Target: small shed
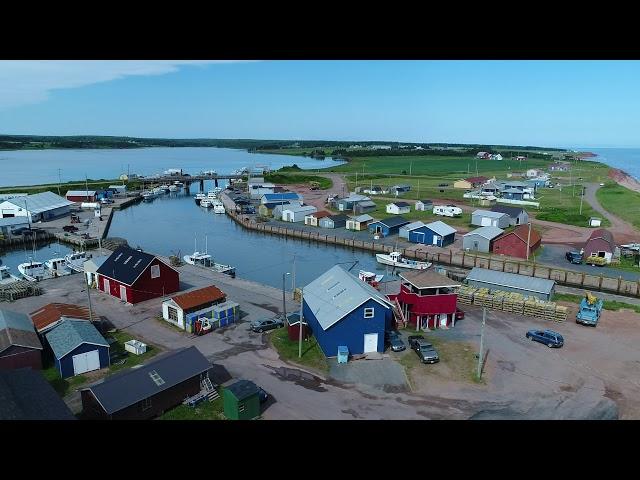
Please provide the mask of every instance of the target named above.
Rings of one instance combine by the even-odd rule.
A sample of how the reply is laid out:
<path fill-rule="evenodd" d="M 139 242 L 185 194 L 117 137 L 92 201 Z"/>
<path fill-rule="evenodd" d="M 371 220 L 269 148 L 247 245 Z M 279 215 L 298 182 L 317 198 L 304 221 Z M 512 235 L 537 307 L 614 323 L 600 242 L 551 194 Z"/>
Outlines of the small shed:
<path fill-rule="evenodd" d="M 323 218 L 332 216 L 330 215 L 332 214 L 326 211 L 321 211 L 319 212 L 315 212 L 305 216 L 304 221 L 305 225 L 315 226 L 319 226 L 319 221 Z"/>
<path fill-rule="evenodd" d="M 501 228 L 505 228 L 509 226 L 510 222 L 510 216 L 504 213 L 486 210 L 475 210 L 472 214 L 471 219 L 472 217 L 471 223 L 472 225 L 481 226 L 489 226 Z"/>
<path fill-rule="evenodd" d="M 418 211 L 427 211 L 431 210 L 433 206 L 433 202 L 430 200 L 423 199 L 425 200 L 418 200 L 415 204 L 415 210 Z"/>
<path fill-rule="evenodd" d="M 356 217 L 352 217 L 347 219 L 346 224 L 346 230 L 352 230 L 359 231 L 366 230 L 371 222 L 375 219 L 368 214 L 364 214 Z"/>
<path fill-rule="evenodd" d="M 66 319 L 45 335 L 55 358 L 55 365 L 62 378 L 66 378 L 110 366 L 109 344 L 91 323 L 86 321 Z"/>
<path fill-rule="evenodd" d="M 395 202 L 386 205 L 386 212 L 392 214 L 398 215 L 408 213 L 410 212 L 410 205 L 406 202 Z"/>
<path fill-rule="evenodd" d="M 264 217 L 268 217 L 272 216 L 273 210 L 276 206 L 280 205 L 280 203 L 266 203 L 258 206 L 258 214 Z"/>
<path fill-rule="evenodd" d="M 540 278 L 474 267 L 465 279 L 466 283 L 473 286 L 495 290 L 520 293 L 529 297 L 535 297 L 544 300 L 550 300 L 554 292 L 555 282 L 551 280 Z"/>
<path fill-rule="evenodd" d="M 373 211 L 377 209 L 377 205 L 373 201 L 369 200 L 364 200 L 366 201 L 359 202 L 354 205 L 353 210 L 357 213 L 361 214 Z"/>
<path fill-rule="evenodd" d="M 211 319 L 215 316 L 213 312 L 216 306 L 226 301 L 226 294 L 214 285 L 210 285 L 175 296 L 167 300 L 162 303 L 162 313 L 163 319 L 189 332 L 194 332 L 194 324 L 197 319 L 201 317 L 206 317 Z"/>
<path fill-rule="evenodd" d="M 468 233 L 463 236 L 463 249 L 487 253 L 493 250 L 493 241 L 505 231 L 495 226 L 487 226 L 485 227 L 481 227 Z"/>
<path fill-rule="evenodd" d="M 40 370 L 42 366 L 41 356 L 43 348 L 31 320 L 26 314 L 0 309 L 0 369 L 13 369 L 25 367 Z"/>
<path fill-rule="evenodd" d="M 289 222 L 302 222 L 305 220 L 305 216 L 317 212 L 317 208 L 311 205 L 297 206 L 293 205 L 289 205 L 282 209 L 282 221 Z"/>
<path fill-rule="evenodd" d="M 405 225 L 411 222 L 400 216 L 399 216 L 397 217 L 390 217 L 386 219 L 374 222 L 368 225 L 368 229 L 371 233 L 378 234 L 386 237 L 387 236 L 398 233 L 400 228 Z"/>
<path fill-rule="evenodd" d="M 223 394 L 224 413 L 227 418 L 233 420 L 250 420 L 258 417 L 260 414 L 259 389 L 253 382 L 246 380 L 240 380 L 226 387 Z"/>
<path fill-rule="evenodd" d="M 287 316 L 288 330 L 288 334 L 289 340 L 294 341 L 299 341 L 300 329 L 300 313 L 293 313 Z M 302 323 L 302 330 L 303 339 L 307 339 L 310 335 L 310 333 L 307 322 L 303 320 Z"/>
<path fill-rule="evenodd" d="M 501 213 L 507 214 L 509 217 L 509 225 L 512 226 L 527 224 L 529 220 L 529 216 L 527 212 L 521 207 L 516 206 L 500 205 L 494 205 L 491 209 L 491 211 Z"/>
<path fill-rule="evenodd" d="M 319 227 L 326 228 L 341 228 L 345 227 L 348 217 L 342 213 L 337 215 L 333 215 L 328 217 L 321 218 L 318 223 L 319 223 Z"/>
<path fill-rule="evenodd" d="M 610 263 L 616 249 L 616 245 L 612 233 L 605 229 L 597 229 L 592 232 L 588 240 L 583 247 L 585 257 L 590 256 L 596 256 L 605 259 L 607 263 Z"/>
<path fill-rule="evenodd" d="M 456 230 L 442 221 L 436 221 L 410 230 L 408 240 L 413 243 L 419 243 L 443 247 L 454 243 Z"/>
<path fill-rule="evenodd" d="M 410 192 L 411 188 L 412 187 L 408 184 L 399 184 L 392 187 L 391 190 L 396 196 L 402 193 Z"/>
<path fill-rule="evenodd" d="M 401 227 L 399 231 L 399 237 L 409 240 L 409 232 L 414 229 L 425 225 L 425 223 L 421 221 L 417 221 L 408 224 Z"/>
<path fill-rule="evenodd" d="M 97 192 L 94 190 L 68 190 L 65 196 L 66 199 L 73 202 L 95 202 L 97 199 Z"/>
<path fill-rule="evenodd" d="M 601 218 L 597 217 L 590 217 L 588 223 L 589 227 L 597 227 L 601 226 Z"/>

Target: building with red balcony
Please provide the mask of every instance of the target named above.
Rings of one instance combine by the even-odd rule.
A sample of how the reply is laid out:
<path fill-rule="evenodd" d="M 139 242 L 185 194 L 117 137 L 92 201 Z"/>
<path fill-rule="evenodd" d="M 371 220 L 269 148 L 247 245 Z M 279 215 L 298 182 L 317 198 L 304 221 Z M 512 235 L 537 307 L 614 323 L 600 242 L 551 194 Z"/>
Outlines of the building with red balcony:
<path fill-rule="evenodd" d="M 397 300 L 407 322 L 421 330 L 453 327 L 455 323 L 455 316 L 457 301 L 457 290 L 462 285 L 433 270 L 421 270 L 399 274 L 401 281 L 401 289 L 398 295 L 388 295 L 392 301 Z"/>

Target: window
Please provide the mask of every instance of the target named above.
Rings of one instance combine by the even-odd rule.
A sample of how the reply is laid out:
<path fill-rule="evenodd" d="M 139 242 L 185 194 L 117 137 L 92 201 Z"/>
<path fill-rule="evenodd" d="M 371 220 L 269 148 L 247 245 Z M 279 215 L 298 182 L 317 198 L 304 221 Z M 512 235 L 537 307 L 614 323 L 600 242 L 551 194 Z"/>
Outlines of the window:
<path fill-rule="evenodd" d="M 151 404 L 151 400 L 150 398 L 146 398 L 141 401 L 141 407 L 142 411 L 144 411 L 150 409 L 152 405 Z"/>
<path fill-rule="evenodd" d="M 160 276 L 160 266 L 158 265 L 153 265 L 151 268 L 151 278 L 159 278 Z"/>
<path fill-rule="evenodd" d="M 364 311 L 364 318 L 373 318 L 374 316 L 374 308 L 365 308 Z"/>
<path fill-rule="evenodd" d="M 124 262 L 124 264 L 127 264 L 132 258 L 132 256 L 129 256 Z"/>
<path fill-rule="evenodd" d="M 168 314 L 169 320 L 176 322 L 178 321 L 177 309 L 176 309 L 172 307 L 168 307 Z"/>
<path fill-rule="evenodd" d="M 238 408 L 238 412 L 241 413 L 245 411 L 245 404 L 239 404 Z"/>
<path fill-rule="evenodd" d="M 165 382 L 155 370 L 149 372 L 149 375 L 156 385 L 159 386 L 163 385 Z"/>

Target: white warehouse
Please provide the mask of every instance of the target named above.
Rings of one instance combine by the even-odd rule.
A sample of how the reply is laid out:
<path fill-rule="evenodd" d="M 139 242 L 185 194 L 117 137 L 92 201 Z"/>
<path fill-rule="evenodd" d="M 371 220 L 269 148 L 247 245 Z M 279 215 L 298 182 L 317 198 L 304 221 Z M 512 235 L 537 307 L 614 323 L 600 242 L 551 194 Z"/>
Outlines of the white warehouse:
<path fill-rule="evenodd" d="M 66 215 L 70 213 L 70 206 L 75 204 L 70 201 L 49 191 L 41 193 L 9 199 L 0 203 L 0 218 L 23 217 L 27 217 L 28 221 L 32 223 L 40 221 L 45 221 Z"/>

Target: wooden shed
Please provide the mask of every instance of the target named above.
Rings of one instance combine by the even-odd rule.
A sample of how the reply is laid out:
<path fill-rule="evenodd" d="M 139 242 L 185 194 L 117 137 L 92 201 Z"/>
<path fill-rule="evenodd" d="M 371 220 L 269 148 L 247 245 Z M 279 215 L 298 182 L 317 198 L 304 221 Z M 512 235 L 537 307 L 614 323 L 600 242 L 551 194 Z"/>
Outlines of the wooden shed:
<path fill-rule="evenodd" d="M 250 420 L 260 416 L 259 388 L 252 382 L 247 380 L 240 380 L 225 388 L 223 394 L 224 414 L 228 419 L 237 420 Z"/>

